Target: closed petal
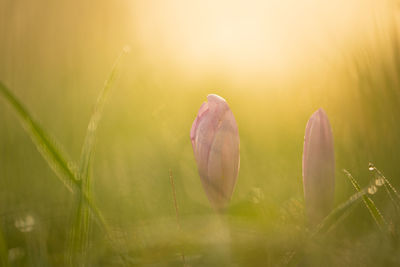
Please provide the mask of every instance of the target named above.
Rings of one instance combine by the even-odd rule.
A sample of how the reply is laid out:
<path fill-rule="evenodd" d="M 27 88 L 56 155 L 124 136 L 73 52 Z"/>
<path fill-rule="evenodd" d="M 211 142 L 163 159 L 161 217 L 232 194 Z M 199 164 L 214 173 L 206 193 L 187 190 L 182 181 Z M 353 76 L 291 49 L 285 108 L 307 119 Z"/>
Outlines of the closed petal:
<path fill-rule="evenodd" d="M 210 150 L 214 137 L 216 128 L 213 127 L 213 116 L 209 115 L 210 111 L 208 114 L 201 119 L 197 128 L 195 139 L 194 151 L 195 157 L 197 163 L 200 176 L 203 177 L 207 175 L 207 171 L 208 159 Z"/>
<path fill-rule="evenodd" d="M 195 149 L 195 141 L 197 129 L 201 118 L 208 110 L 208 103 L 204 102 L 200 108 L 198 112 L 198 114 L 195 119 L 192 125 L 190 133 L 190 137 L 192 144 L 193 149 Z"/>
<path fill-rule="evenodd" d="M 210 149 L 214 139 L 214 136 L 222 117 L 227 110 L 229 110 L 229 107 L 224 99 L 216 95 L 207 95 L 208 103 L 204 103 L 208 106 L 205 110 L 204 105 L 200 108 L 198 115 L 199 114 L 194 123 L 195 128 L 192 143 L 193 148 L 199 171 L 201 177 L 206 177 L 207 173 L 208 157 L 209 157 Z"/>
<path fill-rule="evenodd" d="M 332 208 L 334 197 L 334 186 L 335 182 L 334 173 L 335 168 L 333 138 L 331 129 L 328 118 L 323 110 L 319 108 L 311 117 L 307 124 L 306 129 L 303 156 L 303 180 L 306 212 L 311 222 L 317 223 L 325 216 L 329 213 Z"/>
<path fill-rule="evenodd" d="M 239 169 L 239 136 L 236 122 L 232 113 L 228 105 L 224 99 L 216 95 L 211 94 L 207 96 L 208 102 L 202 105 L 195 120 L 192 125 L 190 136 L 201 180 L 207 196 L 215 209 L 221 210 L 228 204 L 234 189 Z"/>
<path fill-rule="evenodd" d="M 211 147 L 210 152 L 208 166 L 208 176 L 206 180 L 205 189 L 210 201 L 217 210 L 223 210 L 229 202 L 232 195 L 237 178 L 239 167 L 239 136 L 236 122 L 231 111 L 229 109 L 223 117 L 215 135 L 214 141 Z"/>

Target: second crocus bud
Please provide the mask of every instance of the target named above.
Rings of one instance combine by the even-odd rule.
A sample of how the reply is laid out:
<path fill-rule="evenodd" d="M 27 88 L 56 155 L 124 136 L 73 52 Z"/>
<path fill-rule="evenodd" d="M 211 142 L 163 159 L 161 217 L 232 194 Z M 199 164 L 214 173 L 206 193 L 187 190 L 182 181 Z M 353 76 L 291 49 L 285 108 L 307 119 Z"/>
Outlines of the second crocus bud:
<path fill-rule="evenodd" d="M 323 109 L 320 108 L 312 115 L 307 124 L 305 133 L 303 153 L 303 182 L 306 214 L 311 224 L 318 224 L 332 210 L 334 198 L 335 174 L 335 169 L 334 150 L 332 130 L 327 116 Z"/>
<path fill-rule="evenodd" d="M 203 187 L 208 198 L 213 207 L 218 211 L 225 209 L 231 198 L 237 178 L 239 169 L 239 139 L 238 128 L 234 117 L 226 101 L 222 97 L 212 94 L 207 96 L 208 102 L 203 103 L 199 110 L 196 118 L 193 123 L 190 134 L 193 149 Z"/>

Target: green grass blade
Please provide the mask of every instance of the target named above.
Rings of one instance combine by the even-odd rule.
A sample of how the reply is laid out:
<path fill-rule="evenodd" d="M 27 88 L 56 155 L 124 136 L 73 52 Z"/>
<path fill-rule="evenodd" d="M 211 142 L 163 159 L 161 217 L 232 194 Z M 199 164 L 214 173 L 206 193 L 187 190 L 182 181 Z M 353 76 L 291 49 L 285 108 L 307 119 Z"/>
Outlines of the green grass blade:
<path fill-rule="evenodd" d="M 326 233 L 327 234 L 333 231 L 337 226 L 341 224 L 342 220 L 343 222 L 344 220 L 355 208 L 359 202 L 356 202 L 343 211 L 341 215 L 327 228 Z"/>
<path fill-rule="evenodd" d="M 323 233 L 325 229 L 329 229 L 329 227 L 336 223 L 347 210 L 351 208 L 353 204 L 354 204 L 367 193 L 366 189 L 358 192 L 352 195 L 347 201 L 343 203 L 338 206 L 328 214 L 316 228 L 312 234 L 312 238 L 319 234 Z"/>
<path fill-rule="evenodd" d="M 386 224 L 386 222 L 379 210 L 376 206 L 372 199 L 366 194 L 364 195 L 363 196 L 363 201 L 377 225 L 381 230 L 383 229 Z M 343 171 L 349 179 L 351 182 L 356 191 L 360 193 L 361 189 L 358 183 L 355 179 L 347 170 L 343 170 Z"/>
<path fill-rule="evenodd" d="M 400 213 L 400 207 L 398 201 L 397 202 L 395 198 L 394 198 L 392 194 L 393 194 L 390 190 L 389 186 L 385 183 L 384 185 L 385 191 L 389 197 L 393 205 L 394 206 L 397 213 Z"/>
<path fill-rule="evenodd" d="M 367 192 L 367 188 L 352 195 L 349 199 L 338 206 L 329 213 L 322 221 L 311 233 L 307 238 L 306 241 L 311 241 L 321 235 L 329 232 L 333 230 L 344 218 L 350 214 L 355 205 Z M 299 263 L 303 256 L 299 251 L 293 250 L 289 256 L 285 258 L 283 265 L 288 266 L 298 266 Z"/>
<path fill-rule="evenodd" d="M 384 186 L 385 190 L 391 201 L 394 206 L 397 213 L 400 213 L 400 196 L 398 192 L 395 188 L 390 182 L 374 165 L 375 164 L 370 163 L 369 166 L 369 170 L 371 171 L 375 171 L 377 177 L 375 181 L 376 185 L 379 186 Z"/>
<path fill-rule="evenodd" d="M 115 84 L 116 80 L 118 76 L 118 72 L 122 57 L 124 55 L 126 50 L 124 49 L 120 55 L 118 56 L 109 76 L 104 85 L 98 97 L 95 105 L 94 110 L 90 119 L 87 130 L 84 143 L 82 148 L 80 161 L 79 178 L 83 184 L 87 182 L 89 175 L 91 162 L 94 155 L 95 139 L 97 130 L 102 114 L 106 100 L 108 96 L 110 90 Z M 90 188 L 90 184 L 86 188 Z"/>
<path fill-rule="evenodd" d="M 122 57 L 126 51 L 126 49 L 124 49 L 117 59 L 108 78 L 105 82 L 104 86 L 99 95 L 96 102 L 93 113 L 90 119 L 81 153 L 79 174 L 78 177 L 81 183 L 81 193 L 85 193 L 90 200 L 92 196 L 91 182 L 92 164 L 95 152 L 96 133 L 110 89 L 114 86 L 118 75 L 118 72 Z M 77 197 L 77 213 L 75 219 L 74 225 L 71 232 L 71 237 L 69 245 L 69 258 L 71 262 L 77 257 L 76 261 L 81 263 L 85 261 L 89 244 L 90 236 L 91 214 L 83 195 Z M 74 262 L 73 265 L 77 265 Z"/>
<path fill-rule="evenodd" d="M 3 233 L 1 227 L 0 229 L 0 265 L 5 267 L 8 266 L 9 266 L 8 261 L 8 250 L 6 241 Z"/>
<path fill-rule="evenodd" d="M 73 192 L 73 186 L 79 184 L 71 161 L 67 160 L 67 156 L 63 152 L 58 144 L 44 130 L 33 118 L 28 111 L 22 104 L 0 80 L 0 93 L 4 98 L 14 109 L 17 113 L 20 120 L 25 130 L 31 138 L 36 147 L 50 167 L 55 172 L 57 176 L 70 191 Z"/>
<path fill-rule="evenodd" d="M 16 112 L 25 130 L 30 137 L 45 160 L 57 176 L 70 191 L 81 196 L 85 201 L 92 212 L 101 229 L 104 231 L 113 247 L 118 252 L 119 250 L 117 244 L 116 244 L 109 228 L 101 212 L 86 192 L 81 192 L 81 184 L 77 177 L 79 176 L 73 171 L 75 169 L 70 161 L 67 161 L 65 155 L 56 143 L 33 118 L 24 106 L 0 80 L 0 93 Z"/>
<path fill-rule="evenodd" d="M 375 170 L 380 177 L 384 180 L 384 184 L 387 185 L 396 197 L 398 200 L 399 202 L 400 200 L 400 195 L 393 185 L 390 182 L 383 174 L 381 171 L 374 166 L 373 165 L 369 168 L 374 168 L 371 170 Z"/>
<path fill-rule="evenodd" d="M 66 161 L 65 158 L 66 158 L 54 144 L 55 142 L 51 140 L 42 128 L 35 121 L 26 109 L 21 103 L 0 80 L 0 92 L 16 111 L 25 129 L 44 158 L 59 179 L 63 181 L 64 177 L 60 172 L 64 170 L 69 180 L 63 183 L 70 186 L 72 192 L 80 191 L 80 183 L 76 174 L 71 167 L 72 163 Z M 94 214 L 96 214 L 100 223 L 105 220 L 103 220 L 100 212 L 87 194 L 84 194 L 83 198 L 91 208 Z"/>

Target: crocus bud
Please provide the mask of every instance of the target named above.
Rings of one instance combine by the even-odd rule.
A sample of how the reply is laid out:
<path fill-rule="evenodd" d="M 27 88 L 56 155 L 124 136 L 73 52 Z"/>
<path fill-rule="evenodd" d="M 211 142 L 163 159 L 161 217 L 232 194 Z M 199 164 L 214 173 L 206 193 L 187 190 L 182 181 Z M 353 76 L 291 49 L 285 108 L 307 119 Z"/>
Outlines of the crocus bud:
<path fill-rule="evenodd" d="M 234 117 L 226 101 L 221 97 L 214 94 L 207 95 L 208 102 L 203 103 L 198 112 L 197 116 L 192 125 L 190 136 L 194 153 L 203 187 L 210 202 L 217 211 L 222 211 L 228 204 L 232 195 L 237 178 L 239 169 L 239 139 L 238 128 Z"/>
<path fill-rule="evenodd" d="M 305 133 L 303 153 L 303 180 L 306 214 L 310 223 L 314 225 L 320 223 L 323 218 L 330 212 L 333 206 L 334 197 L 335 173 L 334 147 L 331 127 L 327 116 L 323 109 L 320 108 L 312 115 L 307 124 Z"/>

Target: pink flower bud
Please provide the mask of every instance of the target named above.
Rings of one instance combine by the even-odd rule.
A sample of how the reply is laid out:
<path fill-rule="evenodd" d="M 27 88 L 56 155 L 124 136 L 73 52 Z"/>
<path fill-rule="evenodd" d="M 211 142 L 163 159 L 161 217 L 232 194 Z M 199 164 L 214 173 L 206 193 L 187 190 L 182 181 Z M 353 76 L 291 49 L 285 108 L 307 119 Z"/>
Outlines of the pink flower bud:
<path fill-rule="evenodd" d="M 311 224 L 318 224 L 332 209 L 334 199 L 335 173 L 335 168 L 334 149 L 332 132 L 328 118 L 325 112 L 320 108 L 312 115 L 307 124 L 305 133 L 303 155 L 303 180 L 305 203 L 306 214 Z"/>
<path fill-rule="evenodd" d="M 237 125 L 234 117 L 226 101 L 222 97 L 212 94 L 207 96 L 208 102 L 203 103 L 192 125 L 190 136 L 193 148 L 195 159 L 196 160 L 203 187 L 210 202 L 215 209 L 219 211 L 223 210 L 229 202 L 237 179 L 239 168 L 239 137 Z"/>

